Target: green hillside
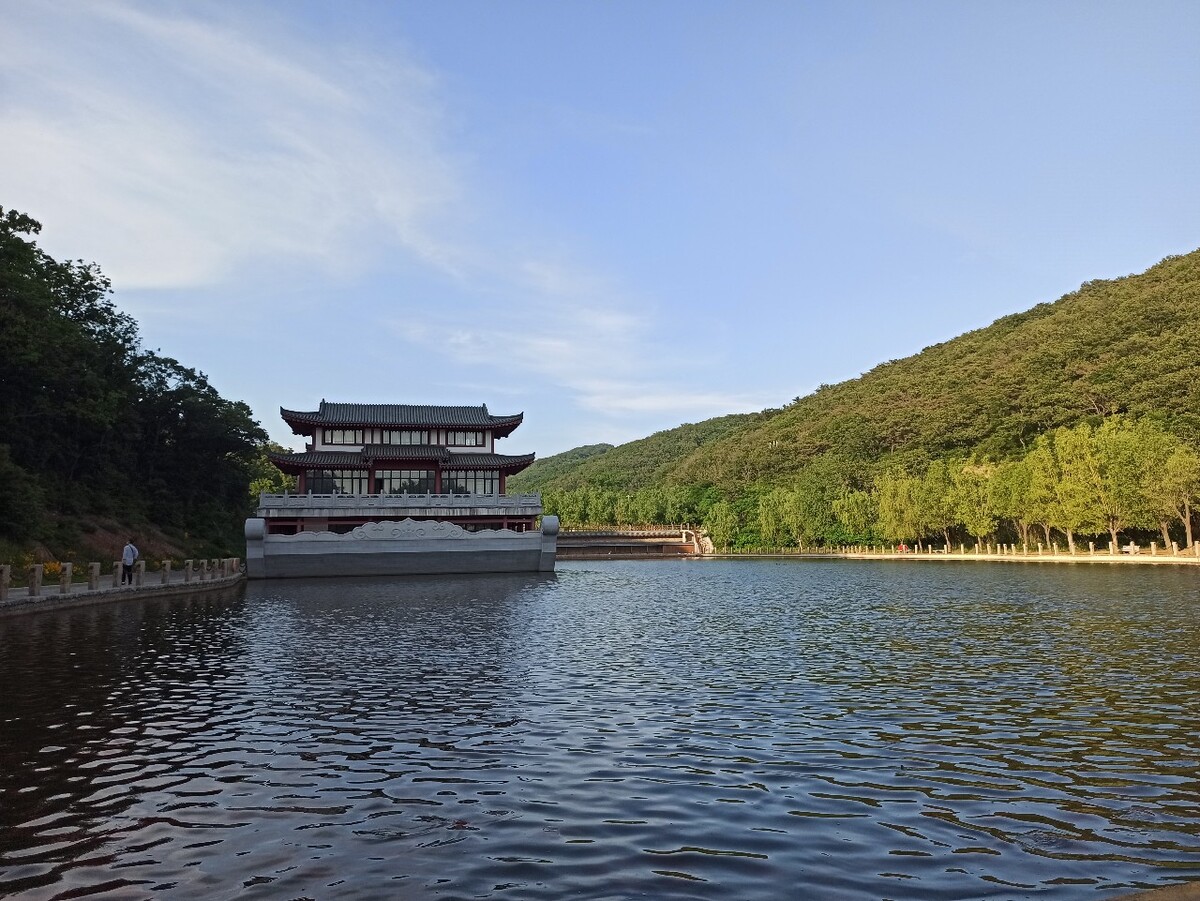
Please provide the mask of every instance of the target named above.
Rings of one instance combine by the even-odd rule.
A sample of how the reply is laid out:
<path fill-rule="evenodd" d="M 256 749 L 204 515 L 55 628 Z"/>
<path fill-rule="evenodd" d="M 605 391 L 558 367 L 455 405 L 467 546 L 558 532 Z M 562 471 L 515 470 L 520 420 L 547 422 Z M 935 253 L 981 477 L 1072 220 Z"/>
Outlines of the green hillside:
<path fill-rule="evenodd" d="M 1165 259 L 1142 274 L 1086 283 L 1076 292 L 872 370 L 853 380 L 822 388 L 780 409 L 686 425 L 588 457 L 572 466 L 530 471 L 527 484 L 549 491 L 547 507 L 569 511 L 589 522 L 604 522 L 624 493 L 628 510 L 662 507 L 648 492 L 688 490 L 693 498 L 707 498 L 695 512 L 733 543 L 841 542 L 876 538 L 962 540 L 967 536 L 1028 540 L 1030 527 L 1040 525 L 1046 539 L 1107 534 L 1114 542 L 1123 530 L 1158 532 L 1163 541 L 1192 539 L 1192 509 L 1200 500 L 1200 367 L 1200 251 Z"/>
<path fill-rule="evenodd" d="M 586 485 L 631 491 L 659 481 L 687 485 L 714 485 L 731 494 L 749 485 L 783 485 L 818 458 L 858 468 L 867 479 L 880 462 L 913 467 L 948 455 L 976 453 L 996 459 L 1019 454 L 1041 433 L 1087 418 L 1122 412 L 1162 416 L 1174 431 L 1190 439 L 1200 438 L 1200 283 L 1200 251 L 1165 259 L 1144 273 L 1107 281 L 1093 281 L 1055 302 L 1042 304 L 904 359 L 884 363 L 858 378 L 822 388 L 778 410 L 681 426 L 586 458 L 570 468 L 547 466 L 574 451 L 536 465 L 520 477 L 521 487 L 568 489 Z"/>
<path fill-rule="evenodd" d="M 655 486 L 670 478 L 673 471 L 699 449 L 768 418 L 771 412 L 751 414 L 733 414 L 671 429 L 616 447 L 603 444 L 581 447 L 536 462 L 527 470 L 508 480 L 508 489 L 515 492 L 540 491 L 551 489 L 575 489 L 585 487 L 630 490 Z"/>
<path fill-rule="evenodd" d="M 548 457 L 539 459 L 527 470 L 508 479 L 507 487 L 514 492 L 537 492 L 556 479 L 570 474 L 583 462 L 612 450 L 614 445 L 601 443 L 579 447 Z"/>
<path fill-rule="evenodd" d="M 1159 414 L 1186 438 L 1200 437 L 1200 286 L 1200 250 L 1187 255 L 1168 258 L 1142 274 L 1109 281 L 1093 281 L 1059 300 L 1016 314 L 905 359 L 882 364 L 859 378 L 827 387 L 794 402 L 779 415 L 739 431 L 689 457 L 670 476 L 685 483 L 712 483 L 731 491 L 748 482 L 782 483 L 816 457 L 831 455 L 871 464 L 893 456 L 906 465 L 974 450 L 994 459 L 1019 453 L 1040 433 L 1087 418 L 1115 413 Z"/>

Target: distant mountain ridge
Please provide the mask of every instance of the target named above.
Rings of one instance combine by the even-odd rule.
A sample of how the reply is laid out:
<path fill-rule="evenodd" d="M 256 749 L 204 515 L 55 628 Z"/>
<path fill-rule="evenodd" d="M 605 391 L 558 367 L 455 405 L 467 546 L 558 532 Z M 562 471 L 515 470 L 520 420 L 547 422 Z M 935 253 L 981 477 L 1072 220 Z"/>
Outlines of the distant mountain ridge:
<path fill-rule="evenodd" d="M 672 429 L 621 446 L 579 448 L 539 462 L 509 482 L 515 490 L 569 489 L 587 486 L 630 491 L 657 484 L 713 486 L 730 495 L 751 486 L 785 485 L 806 467 L 819 462 L 866 479 L 882 465 L 918 466 L 951 455 L 1002 459 L 1022 453 L 1040 432 L 1117 412 L 1153 416 L 1178 435 L 1195 443 L 1200 435 L 1200 250 L 1167 258 L 1141 274 L 1089 282 L 1053 303 L 1044 303 L 910 356 L 884 363 L 857 378 L 821 388 L 779 410 L 726 416 Z"/>

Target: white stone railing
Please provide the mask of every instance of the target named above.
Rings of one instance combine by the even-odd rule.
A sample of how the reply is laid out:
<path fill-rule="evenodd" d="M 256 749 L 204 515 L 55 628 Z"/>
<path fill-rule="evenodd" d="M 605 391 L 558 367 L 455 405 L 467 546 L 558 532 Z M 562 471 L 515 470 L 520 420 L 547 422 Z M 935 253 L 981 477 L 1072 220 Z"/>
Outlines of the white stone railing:
<path fill-rule="evenodd" d="M 311 507 L 315 505 L 326 508 L 357 508 L 367 506 L 385 506 L 391 508 L 412 508 L 486 506 L 513 508 L 529 508 L 541 512 L 542 501 L 540 494 L 502 495 L 459 494 L 297 494 L 274 494 L 262 493 L 260 497 L 260 508 L 279 509 Z"/>
<path fill-rule="evenodd" d="M 681 525 L 677 526 L 666 525 L 649 527 L 624 527 L 620 526 L 606 527 L 592 527 L 572 526 L 562 527 L 560 531 L 560 537 L 583 537 L 674 538 L 678 538 L 682 540 L 692 540 L 693 531 L 690 527 Z"/>

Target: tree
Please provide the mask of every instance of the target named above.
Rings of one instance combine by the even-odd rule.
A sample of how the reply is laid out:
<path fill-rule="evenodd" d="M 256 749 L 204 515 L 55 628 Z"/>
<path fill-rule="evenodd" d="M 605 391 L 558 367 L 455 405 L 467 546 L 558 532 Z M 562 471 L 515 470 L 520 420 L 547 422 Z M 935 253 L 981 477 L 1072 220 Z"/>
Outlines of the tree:
<path fill-rule="evenodd" d="M 136 322 L 113 305 L 109 281 L 94 264 L 55 261 L 33 241 L 41 226 L 25 214 L 0 209 L 0 434 L 8 445 L 5 469 L 9 476 L 24 473 L 25 486 L 11 496 L 9 522 L 24 522 L 19 540 L 32 540 L 34 525 L 48 514 L 67 516 L 95 512 L 150 519 L 160 526 L 171 525 L 230 549 L 240 542 L 249 486 L 259 447 L 267 438 L 244 403 L 224 399 L 209 385 L 204 375 L 171 359 L 141 349 Z"/>
<path fill-rule="evenodd" d="M 951 546 L 950 529 L 963 520 L 956 510 L 953 501 L 953 481 L 946 463 L 940 460 L 936 460 L 930 463 L 916 488 L 915 497 L 917 508 L 916 515 L 920 532 L 924 535 L 940 533 L 947 547 Z"/>
<path fill-rule="evenodd" d="M 793 483 L 788 500 L 786 517 L 790 530 L 798 545 L 803 546 L 805 542 L 835 543 L 840 536 L 839 525 L 833 511 L 833 504 L 847 483 L 847 476 L 844 463 L 824 456 L 799 471 Z"/>
<path fill-rule="evenodd" d="M 783 489 L 777 488 L 761 495 L 759 499 L 758 518 L 760 537 L 766 547 L 778 547 L 783 544 L 787 531 L 785 523 L 790 493 Z"/>
<path fill-rule="evenodd" d="M 1081 422 L 1073 428 L 1060 428 L 1055 431 L 1053 445 L 1058 466 L 1059 477 L 1055 485 L 1056 502 L 1053 523 L 1066 534 L 1070 553 L 1075 551 L 1075 533 L 1080 532 L 1091 533 L 1104 529 L 1105 519 L 1100 500 L 1099 465 L 1095 452 L 1094 432 L 1088 422 Z"/>
<path fill-rule="evenodd" d="M 289 449 L 273 441 L 269 441 L 258 446 L 258 452 L 250 464 L 249 495 L 256 503 L 261 493 L 277 494 L 295 491 L 297 486 L 296 476 L 285 474 L 268 459 L 267 453 L 287 453 Z"/>
<path fill-rule="evenodd" d="M 1192 526 L 1192 509 L 1200 495 L 1200 456 L 1194 448 L 1174 438 L 1170 450 L 1165 459 L 1159 458 L 1149 471 L 1146 488 L 1147 496 L 1160 519 L 1160 526 L 1164 519 L 1170 517 L 1177 518 L 1184 526 L 1186 546 L 1191 547 L 1194 541 Z M 1164 542 L 1170 542 L 1167 530 L 1163 528 Z"/>
<path fill-rule="evenodd" d="M 974 538 L 982 542 L 994 533 L 997 522 L 997 516 L 990 497 L 990 480 L 995 467 L 989 464 L 964 464 L 954 470 L 952 476 L 952 507 L 956 518 Z"/>
<path fill-rule="evenodd" d="M 714 546 L 728 549 L 736 536 L 739 523 L 736 515 L 731 505 L 726 501 L 720 501 L 711 507 L 705 521 L 705 527 L 709 534 Z"/>
<path fill-rule="evenodd" d="M 920 526 L 919 513 L 916 497 L 918 486 L 917 480 L 897 470 L 889 470 L 880 474 L 875 481 L 874 496 L 879 528 L 884 538 L 894 541 L 904 541 L 920 537 Z"/>
<path fill-rule="evenodd" d="M 1025 496 L 1025 514 L 1030 523 L 1039 525 L 1043 529 L 1046 546 L 1051 545 L 1051 528 L 1060 520 L 1058 486 L 1060 478 L 1058 463 L 1054 450 L 1054 440 L 1052 434 L 1039 436 L 1022 463 L 1028 471 L 1028 487 Z"/>
<path fill-rule="evenodd" d="M 877 520 L 877 511 L 874 498 L 869 492 L 845 487 L 833 504 L 834 515 L 847 533 L 857 539 L 868 541 L 874 537 Z"/>
<path fill-rule="evenodd" d="M 1031 475 L 1030 468 L 1025 460 L 1005 461 L 998 465 L 991 478 L 991 496 L 995 511 L 998 516 L 1011 522 L 1023 546 L 1029 545 L 1029 533 L 1031 526 L 1031 507 L 1030 503 Z"/>
<path fill-rule="evenodd" d="M 1093 434 L 1092 476 L 1096 489 L 1101 520 L 1109 532 L 1115 547 L 1119 544 L 1119 532 L 1130 527 L 1150 527 L 1156 524 L 1151 502 L 1143 486 L 1146 479 L 1147 430 L 1126 416 L 1115 415 L 1107 418 Z"/>
<path fill-rule="evenodd" d="M 0 536 L 18 540 L 33 533 L 41 525 L 43 505 L 42 493 L 36 478 L 11 461 L 8 445 L 0 445 Z"/>

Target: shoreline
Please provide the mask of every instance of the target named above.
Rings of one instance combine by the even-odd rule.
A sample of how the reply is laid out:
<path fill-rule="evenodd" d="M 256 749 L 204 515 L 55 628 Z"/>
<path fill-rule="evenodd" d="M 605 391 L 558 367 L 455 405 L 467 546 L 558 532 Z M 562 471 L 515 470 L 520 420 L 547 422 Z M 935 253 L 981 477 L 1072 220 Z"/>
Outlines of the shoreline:
<path fill-rule="evenodd" d="M 1173 555 L 1086 553 L 1028 554 L 916 552 L 819 552 L 775 553 L 755 553 L 690 555 L 688 559 L 774 559 L 778 560 L 799 559 L 836 559 L 890 561 L 907 563 L 928 562 L 1028 563 L 1138 565 L 1159 565 L 1200 566 L 1200 557 L 1182 554 Z"/>
<path fill-rule="evenodd" d="M 202 594 L 235 587 L 246 581 L 245 575 L 239 572 L 228 576 L 185 582 L 182 571 L 172 574 L 172 582 L 164 583 L 102 587 L 90 590 L 85 583 L 72 583 L 66 593 L 62 593 L 57 585 L 43 586 L 43 594 L 29 595 L 26 586 L 10 587 L 7 599 L 0 601 L 0 618 L 11 616 L 92 606 L 116 602 Z"/>

